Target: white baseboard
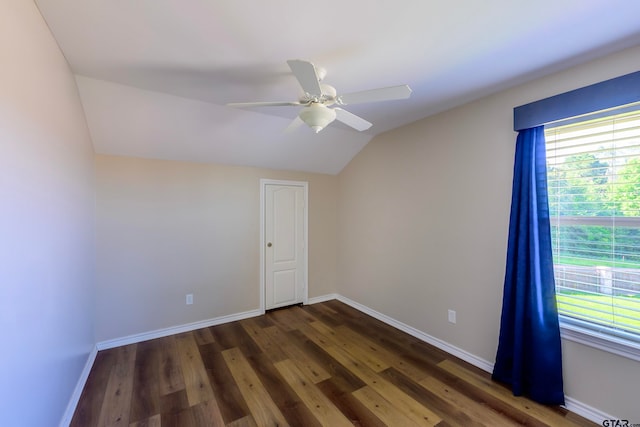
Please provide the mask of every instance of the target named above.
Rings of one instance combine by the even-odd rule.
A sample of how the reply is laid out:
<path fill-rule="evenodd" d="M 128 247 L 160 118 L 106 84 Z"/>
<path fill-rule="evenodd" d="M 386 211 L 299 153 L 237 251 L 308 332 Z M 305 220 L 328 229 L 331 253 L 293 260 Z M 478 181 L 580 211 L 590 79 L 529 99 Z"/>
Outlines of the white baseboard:
<path fill-rule="evenodd" d="M 609 420 L 613 419 L 617 419 L 620 417 L 615 417 L 604 412 L 596 408 L 590 406 L 572 398 L 568 396 L 565 396 L 565 403 L 564 407 L 568 410 L 572 412 L 598 424 L 598 425 L 602 425 L 603 420 L 607 419 Z"/>
<path fill-rule="evenodd" d="M 68 427 L 71 422 L 83 390 L 87 380 L 96 358 L 98 351 L 97 347 L 95 345 L 92 350 L 88 355 L 87 360 L 71 396 L 59 425 L 61 427 Z"/>
<path fill-rule="evenodd" d="M 257 309 L 239 313 L 223 316 L 201 321 L 171 327 L 127 336 L 120 338 L 102 341 L 97 343 L 98 350 L 108 349 L 140 342 L 152 339 L 160 338 L 179 333 L 189 332 L 198 329 L 222 324 L 258 316 L 264 314 L 262 310 Z"/>
<path fill-rule="evenodd" d="M 313 297 L 308 299 L 308 304 L 315 304 L 324 302 L 329 301 L 334 299 L 338 299 L 338 294 L 332 293 L 333 294 L 328 294 L 320 296 Z"/>

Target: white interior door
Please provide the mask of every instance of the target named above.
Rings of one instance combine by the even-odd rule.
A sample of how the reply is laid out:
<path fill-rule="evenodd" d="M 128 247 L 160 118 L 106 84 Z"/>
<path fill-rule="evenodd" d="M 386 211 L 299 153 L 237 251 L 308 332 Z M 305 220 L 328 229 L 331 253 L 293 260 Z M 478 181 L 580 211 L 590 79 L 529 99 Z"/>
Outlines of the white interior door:
<path fill-rule="evenodd" d="M 265 271 L 265 309 L 271 309 L 304 302 L 306 295 L 306 244 L 305 240 L 306 218 L 306 187 L 301 185 L 265 184 L 264 189 L 264 249 Z"/>

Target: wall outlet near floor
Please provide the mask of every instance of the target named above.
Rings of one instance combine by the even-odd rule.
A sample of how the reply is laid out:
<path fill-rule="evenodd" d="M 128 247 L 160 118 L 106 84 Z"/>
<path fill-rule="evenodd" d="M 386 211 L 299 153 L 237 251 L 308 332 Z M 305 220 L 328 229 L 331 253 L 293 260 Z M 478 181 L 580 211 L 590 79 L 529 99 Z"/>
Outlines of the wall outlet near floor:
<path fill-rule="evenodd" d="M 448 312 L 448 321 L 453 324 L 456 324 L 456 311 L 449 309 Z"/>
<path fill-rule="evenodd" d="M 193 294 L 186 294 L 186 304 L 188 305 L 192 305 L 193 303 Z"/>

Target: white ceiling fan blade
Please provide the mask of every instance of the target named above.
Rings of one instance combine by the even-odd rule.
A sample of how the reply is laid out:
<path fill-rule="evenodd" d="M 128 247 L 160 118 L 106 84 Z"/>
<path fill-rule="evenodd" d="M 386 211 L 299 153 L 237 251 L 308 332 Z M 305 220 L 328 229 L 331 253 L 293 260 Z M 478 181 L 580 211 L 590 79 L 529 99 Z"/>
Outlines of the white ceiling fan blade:
<path fill-rule="evenodd" d="M 332 108 L 336 113 L 336 119 L 345 124 L 359 131 L 363 131 L 369 129 L 373 124 L 369 122 L 354 114 L 340 108 Z"/>
<path fill-rule="evenodd" d="M 306 93 L 313 97 L 320 97 L 322 94 L 322 90 L 320 86 L 318 75 L 314 65 L 308 61 L 298 60 L 288 60 L 287 63 L 300 84 L 305 93 Z"/>
<path fill-rule="evenodd" d="M 295 106 L 306 105 L 297 101 L 267 101 L 265 102 L 250 102 L 230 103 L 226 103 L 227 106 L 239 108 L 250 107 L 276 106 Z"/>
<path fill-rule="evenodd" d="M 391 100 L 404 99 L 409 98 L 412 91 L 408 85 L 400 85 L 389 87 L 369 90 L 350 93 L 338 96 L 338 103 L 344 105 Z"/>
<path fill-rule="evenodd" d="M 304 124 L 304 122 L 299 118 L 301 117 L 297 116 L 296 117 L 287 127 L 284 132 L 289 133 L 294 131 Z"/>

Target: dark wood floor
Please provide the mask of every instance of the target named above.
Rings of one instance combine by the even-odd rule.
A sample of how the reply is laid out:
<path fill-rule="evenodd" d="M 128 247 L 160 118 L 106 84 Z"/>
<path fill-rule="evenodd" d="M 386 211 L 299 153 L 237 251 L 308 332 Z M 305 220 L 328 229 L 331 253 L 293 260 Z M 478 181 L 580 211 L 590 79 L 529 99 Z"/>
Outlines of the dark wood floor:
<path fill-rule="evenodd" d="M 506 388 L 491 381 L 488 374 L 444 352 L 335 300 L 324 303 L 274 311 L 262 316 L 99 352 L 74 415 L 71 426 L 181 426 L 366 426 L 501 426 L 518 425 L 541 426 L 593 426 L 597 425 L 559 407 L 545 407 L 523 398 L 514 398 Z"/>

